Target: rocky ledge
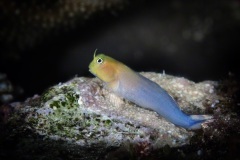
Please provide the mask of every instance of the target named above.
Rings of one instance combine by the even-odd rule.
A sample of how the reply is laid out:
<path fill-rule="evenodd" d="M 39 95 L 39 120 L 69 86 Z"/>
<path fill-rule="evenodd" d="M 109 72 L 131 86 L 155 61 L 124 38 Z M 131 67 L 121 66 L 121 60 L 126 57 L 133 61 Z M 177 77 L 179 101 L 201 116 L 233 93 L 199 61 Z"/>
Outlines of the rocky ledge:
<path fill-rule="evenodd" d="M 239 144 L 239 103 L 237 100 L 237 94 L 239 91 L 238 83 L 230 77 L 224 81 L 205 81 L 196 83 L 181 77 L 176 77 L 164 74 L 159 74 L 150 72 L 140 73 L 154 81 L 160 85 L 171 94 L 178 103 L 183 111 L 189 114 L 208 114 L 213 115 L 214 121 L 202 125 L 202 129 L 194 131 L 187 130 L 176 126 L 162 118 L 152 111 L 141 108 L 113 94 L 104 88 L 104 84 L 99 79 L 95 78 L 76 77 L 64 83 L 60 83 L 48 89 L 41 95 L 36 95 L 23 102 L 16 102 L 9 104 L 2 105 L 0 109 L 1 116 L 0 129 L 0 159 L 9 159 L 13 158 L 28 159 L 84 159 L 88 160 L 95 159 L 153 159 L 160 158 L 169 159 L 173 158 L 186 159 L 222 158 L 232 156 L 237 156 L 235 150 Z"/>

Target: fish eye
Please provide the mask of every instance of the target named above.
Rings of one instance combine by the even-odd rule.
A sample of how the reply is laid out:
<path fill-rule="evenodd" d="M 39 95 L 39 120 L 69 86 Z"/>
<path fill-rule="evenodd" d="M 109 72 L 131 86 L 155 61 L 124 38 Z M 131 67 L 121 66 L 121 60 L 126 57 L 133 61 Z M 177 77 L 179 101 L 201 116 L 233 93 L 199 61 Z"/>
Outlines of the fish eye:
<path fill-rule="evenodd" d="M 96 62 L 99 64 L 103 63 L 103 59 L 102 58 L 98 58 Z"/>

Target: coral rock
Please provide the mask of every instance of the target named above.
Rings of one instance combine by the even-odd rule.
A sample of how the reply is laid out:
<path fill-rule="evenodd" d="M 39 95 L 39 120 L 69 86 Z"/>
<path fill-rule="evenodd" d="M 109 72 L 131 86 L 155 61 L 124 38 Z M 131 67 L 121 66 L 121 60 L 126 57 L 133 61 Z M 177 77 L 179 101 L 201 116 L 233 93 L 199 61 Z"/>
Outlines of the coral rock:
<path fill-rule="evenodd" d="M 210 123 L 204 124 L 200 131 L 190 131 L 176 126 L 162 118 L 155 112 L 141 108 L 113 94 L 107 90 L 99 79 L 95 78 L 91 78 L 77 77 L 65 83 L 61 83 L 52 87 L 47 90 L 40 96 L 35 96 L 22 103 L 11 103 L 11 113 L 8 117 L 4 116 L 4 120 L 1 124 L 2 133 L 0 139 L 3 143 L 7 143 L 11 139 L 16 141 L 17 137 L 23 138 L 18 140 L 18 151 L 14 154 L 19 156 L 19 149 L 27 154 L 21 156 L 27 160 L 27 156 L 44 157 L 50 158 L 63 157 L 70 159 L 78 158 L 81 159 L 95 159 L 103 158 L 110 159 L 114 155 L 124 153 L 128 158 L 133 156 L 140 157 L 145 157 L 154 155 L 154 151 L 161 150 L 162 155 L 168 155 L 172 153 L 171 149 L 184 147 L 194 145 L 203 145 L 203 141 L 212 138 L 221 139 L 226 130 L 219 130 L 219 124 L 225 125 L 225 128 L 233 128 L 238 122 L 233 113 L 229 112 L 225 115 L 221 115 L 222 109 L 222 104 L 229 102 L 229 98 L 220 94 L 219 88 L 220 84 L 212 81 L 206 81 L 199 83 L 195 83 L 184 78 L 171 76 L 163 74 L 149 73 L 140 73 L 157 83 L 167 90 L 176 100 L 184 112 L 191 114 L 214 114 L 217 119 Z M 191 148 L 196 154 L 204 151 L 204 149 L 195 148 Z M 2 106 L 0 111 L 8 111 L 7 106 Z M 7 153 L 5 148 L 0 155 Z M 43 150 L 40 155 L 38 153 L 39 148 Z M 184 151 L 180 154 L 184 157 Z M 8 136 L 7 140 L 3 138 Z"/>

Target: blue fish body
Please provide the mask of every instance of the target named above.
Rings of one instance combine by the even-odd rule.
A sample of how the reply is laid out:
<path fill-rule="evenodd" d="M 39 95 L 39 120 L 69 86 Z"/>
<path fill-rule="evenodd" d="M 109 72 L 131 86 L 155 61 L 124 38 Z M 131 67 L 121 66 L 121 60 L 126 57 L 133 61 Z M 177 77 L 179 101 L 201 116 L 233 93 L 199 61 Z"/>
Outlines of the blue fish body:
<path fill-rule="evenodd" d="M 118 94 L 128 100 L 144 108 L 152 110 L 156 112 L 167 120 L 178 126 L 188 129 L 197 129 L 201 128 L 201 124 L 208 119 L 210 119 L 210 116 L 204 115 L 195 115 L 191 116 L 186 114 L 182 112 L 175 100 L 161 87 L 156 83 L 137 73 L 136 72 L 136 77 L 133 79 L 135 80 L 134 85 L 129 85 L 129 83 L 125 83 L 120 80 L 118 89 L 117 94 Z"/>

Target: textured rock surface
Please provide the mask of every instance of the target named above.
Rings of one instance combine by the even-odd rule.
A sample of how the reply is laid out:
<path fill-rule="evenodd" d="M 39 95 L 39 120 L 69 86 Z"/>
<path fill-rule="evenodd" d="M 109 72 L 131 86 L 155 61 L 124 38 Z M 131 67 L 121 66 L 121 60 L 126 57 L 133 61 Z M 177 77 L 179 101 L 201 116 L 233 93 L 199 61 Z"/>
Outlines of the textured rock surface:
<path fill-rule="evenodd" d="M 9 105 L 1 106 L 1 126 L 0 144 L 1 151 L 0 155 L 4 160 L 7 157 L 19 157 L 26 159 L 58 158 L 79 159 L 111 159 L 118 157 L 117 159 L 132 158 L 147 158 L 165 157 L 196 158 L 202 158 L 203 154 L 209 157 L 213 156 L 210 151 L 215 152 L 216 146 L 222 144 L 221 140 L 225 139 L 227 134 L 235 130 L 239 133 L 237 113 L 234 109 L 235 102 L 232 97 L 235 93 L 237 88 L 234 84 L 226 91 L 222 92 L 224 86 L 219 82 L 207 81 L 195 83 L 184 78 L 147 72 L 142 74 L 161 85 L 164 88 L 176 99 L 180 106 L 186 113 L 193 114 L 213 114 L 215 118 L 214 122 L 208 123 L 203 125 L 203 129 L 198 131 L 190 131 L 177 127 L 161 118 L 154 112 L 137 107 L 136 105 L 108 92 L 104 87 L 100 80 L 81 77 L 77 77 L 65 83 L 61 83 L 48 89 L 40 96 L 36 95 L 22 103 L 13 103 Z M 207 152 L 210 143 L 216 143 L 220 143 Z"/>

